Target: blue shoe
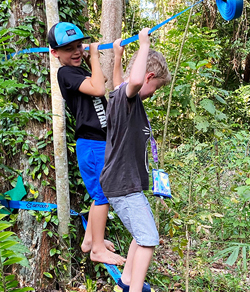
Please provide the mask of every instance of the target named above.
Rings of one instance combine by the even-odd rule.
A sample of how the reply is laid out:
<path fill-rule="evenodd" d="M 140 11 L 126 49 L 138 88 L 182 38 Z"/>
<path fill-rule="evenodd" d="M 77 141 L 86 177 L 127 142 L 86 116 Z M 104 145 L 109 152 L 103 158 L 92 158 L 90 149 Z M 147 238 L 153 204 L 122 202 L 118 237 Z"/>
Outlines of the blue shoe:
<path fill-rule="evenodd" d="M 122 278 L 120 278 L 117 283 L 118 286 L 123 289 L 122 292 L 129 292 L 129 286 L 123 283 L 121 279 Z M 155 290 L 151 288 L 149 283 L 146 282 L 145 281 L 142 289 L 142 292 L 155 292 Z M 116 285 L 114 288 L 114 292 L 121 292 L 121 289 L 120 291 Z"/>

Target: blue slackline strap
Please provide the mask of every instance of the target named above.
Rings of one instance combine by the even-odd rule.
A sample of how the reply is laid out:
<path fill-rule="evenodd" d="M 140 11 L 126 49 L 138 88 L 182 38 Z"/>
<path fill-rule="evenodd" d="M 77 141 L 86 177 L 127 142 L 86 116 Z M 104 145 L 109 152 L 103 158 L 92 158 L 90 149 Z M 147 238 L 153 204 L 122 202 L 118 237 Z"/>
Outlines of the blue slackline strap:
<path fill-rule="evenodd" d="M 0 200 L 0 204 L 4 206 L 8 209 L 20 209 L 29 210 L 42 211 L 46 211 L 50 212 L 55 209 L 57 209 L 57 205 L 55 204 L 40 202 L 19 201 L 5 200 Z M 109 273 L 117 284 L 118 281 L 121 277 L 121 273 L 117 267 L 117 266 L 104 263 L 104 265 Z M 87 221 L 81 213 L 77 213 L 76 211 L 72 210 L 70 210 L 70 214 L 74 216 L 81 216 L 83 226 L 86 231 L 87 225 Z"/>
<path fill-rule="evenodd" d="M 8 55 L 7 56 L 7 60 L 8 60 L 12 57 L 16 55 L 30 53 L 45 53 L 49 52 L 49 48 L 45 47 L 41 47 L 37 48 L 34 48 L 26 49 L 16 52 L 12 53 Z M 5 61 L 5 58 L 2 58 L 2 61 Z"/>
<path fill-rule="evenodd" d="M 43 211 L 47 211 L 51 212 L 53 209 L 57 209 L 57 205 L 55 204 L 39 202 L 21 201 L 4 200 L 0 200 L 0 203 L 9 209 L 17 209 L 30 210 Z M 76 216 L 80 215 L 78 213 L 73 210 L 70 210 L 70 215 Z"/>
<path fill-rule="evenodd" d="M 238 18 L 241 16 L 243 9 L 243 0 L 216 0 L 217 6 L 220 13 L 224 19 L 229 21 L 230 20 Z M 184 10 L 171 17 L 150 29 L 148 34 L 150 34 L 161 27 L 182 14 L 193 7 L 204 1 L 202 0 L 201 0 L 190 6 Z M 35 48 L 25 49 L 16 53 L 13 53 L 7 56 L 7 59 L 14 56 L 14 55 L 24 53 L 38 53 L 49 52 L 49 48 L 43 47 L 39 47 L 41 48 Z M 139 39 L 139 35 L 136 35 L 131 37 L 121 41 L 121 42 L 120 46 L 124 46 Z M 106 44 L 102 44 L 98 46 L 98 50 L 111 49 L 113 48 L 113 43 L 108 43 Z M 84 49 L 88 52 L 89 48 L 90 47 L 88 47 Z M 4 61 L 4 57 L 2 60 Z"/>
<path fill-rule="evenodd" d="M 243 9 L 243 0 L 216 0 L 216 3 L 219 11 L 221 15 L 225 20 L 229 21 L 240 17 L 242 13 Z"/>

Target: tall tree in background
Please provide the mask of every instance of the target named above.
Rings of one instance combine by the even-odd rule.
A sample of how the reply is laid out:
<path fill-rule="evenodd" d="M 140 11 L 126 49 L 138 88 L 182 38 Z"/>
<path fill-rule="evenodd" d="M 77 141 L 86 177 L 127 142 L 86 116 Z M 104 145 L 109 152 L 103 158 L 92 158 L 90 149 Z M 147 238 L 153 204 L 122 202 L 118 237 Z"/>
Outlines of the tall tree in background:
<path fill-rule="evenodd" d="M 102 35 L 101 42 L 106 43 L 114 42 L 117 39 L 121 37 L 122 24 L 123 6 L 123 0 L 103 0 L 102 3 L 101 29 L 100 31 Z M 109 91 L 113 89 L 113 84 L 112 79 L 114 54 L 112 50 L 104 50 L 101 56 L 100 61 L 102 66 L 103 72 L 107 79 L 106 87 Z"/>

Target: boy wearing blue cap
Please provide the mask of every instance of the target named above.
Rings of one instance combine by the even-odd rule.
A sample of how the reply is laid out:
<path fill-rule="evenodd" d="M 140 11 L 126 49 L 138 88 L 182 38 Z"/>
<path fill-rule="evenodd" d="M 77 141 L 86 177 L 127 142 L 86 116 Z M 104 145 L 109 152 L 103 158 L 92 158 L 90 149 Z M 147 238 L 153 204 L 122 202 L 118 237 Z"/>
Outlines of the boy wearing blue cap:
<path fill-rule="evenodd" d="M 81 30 L 74 24 L 65 22 L 61 22 L 54 25 L 49 31 L 48 40 L 51 47 L 51 52 L 54 57 L 58 58 L 62 66 L 58 71 L 58 81 L 62 95 L 76 120 L 76 127 L 75 131 L 77 159 L 82 178 L 85 184 L 87 190 L 93 200 L 90 210 L 87 227 L 81 248 L 83 252 L 90 252 L 90 260 L 109 264 L 122 265 L 126 259 L 114 253 L 114 245 L 110 241 L 104 240 L 104 236 L 107 217 L 109 206 L 108 201 L 104 195 L 99 182 L 99 177 L 104 164 L 104 157 L 106 142 L 106 110 L 107 102 L 105 96 L 105 82 L 99 60 L 98 43 L 89 44 L 92 75 L 81 67 L 82 59 L 84 56 L 84 49 L 89 45 L 83 45 L 82 40 L 90 37 L 84 36 Z"/>
<path fill-rule="evenodd" d="M 153 95 L 156 90 L 170 82 L 171 76 L 165 59 L 162 54 L 150 49 L 149 28 L 144 28 L 139 34 L 140 49 L 134 54 L 129 63 L 123 81 L 122 72 L 121 60 L 124 48 L 120 46 L 121 39 L 116 40 L 113 45 L 115 55 L 113 81 L 115 89 L 110 95 L 109 102 L 107 108 L 107 142 L 105 156 L 105 163 L 100 178 L 100 182 L 105 195 L 123 223 L 131 234 L 133 239 L 130 245 L 124 269 L 122 275 L 114 289 L 114 292 L 150 292 L 154 291 L 148 283 L 144 282 L 149 265 L 154 251 L 154 247 L 159 244 L 159 237 L 152 212 L 148 201 L 142 191 L 149 189 L 147 146 L 150 139 L 150 130 L 148 121 L 142 101 Z"/>

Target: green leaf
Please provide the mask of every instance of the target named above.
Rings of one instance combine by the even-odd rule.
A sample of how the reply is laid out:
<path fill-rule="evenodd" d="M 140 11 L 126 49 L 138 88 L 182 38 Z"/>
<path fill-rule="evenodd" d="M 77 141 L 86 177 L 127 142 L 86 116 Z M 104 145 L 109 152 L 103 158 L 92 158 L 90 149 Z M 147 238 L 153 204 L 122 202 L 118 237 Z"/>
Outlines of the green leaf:
<path fill-rule="evenodd" d="M 223 257 L 229 253 L 230 252 L 234 250 L 235 248 L 235 246 L 234 246 L 227 248 L 221 251 L 220 251 L 212 257 L 212 261 L 218 260 L 219 259 Z"/>
<path fill-rule="evenodd" d="M 40 155 L 41 160 L 45 163 L 47 162 L 47 156 L 43 154 Z"/>
<path fill-rule="evenodd" d="M 227 103 L 223 98 L 216 94 L 215 95 L 216 99 L 223 104 L 227 104 Z"/>
<path fill-rule="evenodd" d="M 49 170 L 48 167 L 45 167 L 45 169 L 43 171 L 45 175 L 48 175 L 49 174 Z"/>
<path fill-rule="evenodd" d="M 231 266 L 235 263 L 238 257 L 240 247 L 236 247 L 232 253 L 227 260 L 226 263 L 227 264 Z"/>
<path fill-rule="evenodd" d="M 50 250 L 50 255 L 51 257 L 56 254 L 57 251 L 56 248 L 54 248 Z"/>
<path fill-rule="evenodd" d="M 200 101 L 200 105 L 211 114 L 215 114 L 215 109 L 216 111 L 214 104 L 214 102 L 212 100 L 208 99 L 204 99 Z"/>
<path fill-rule="evenodd" d="M 1 243 L 0 249 L 2 250 L 3 249 L 10 248 L 10 247 L 15 245 L 19 243 L 16 241 L 5 241 Z"/>
<path fill-rule="evenodd" d="M 3 250 L 1 254 L 3 258 L 4 257 L 6 258 L 9 257 L 17 255 L 16 254 L 14 251 L 10 250 L 4 250 L 4 252 Z"/>
<path fill-rule="evenodd" d="M 15 279 L 15 275 L 9 275 L 5 277 L 5 281 L 7 282 L 12 281 Z"/>
<path fill-rule="evenodd" d="M 11 265 L 19 262 L 23 260 L 23 258 L 21 257 L 13 257 L 3 262 L 3 265 Z"/>
<path fill-rule="evenodd" d="M 240 186 L 236 188 L 238 195 L 242 197 L 245 201 L 249 201 L 250 199 L 250 186 L 248 185 L 244 185 L 246 186 Z"/>
<path fill-rule="evenodd" d="M 173 220 L 173 224 L 174 223 L 179 226 L 180 224 L 181 226 L 183 222 L 182 221 L 182 220 L 174 218 Z"/>
<path fill-rule="evenodd" d="M 185 67 L 190 67 L 190 69 L 196 70 L 196 64 L 193 62 L 186 62 L 181 65 Z"/>
<path fill-rule="evenodd" d="M 206 117 L 199 116 L 195 116 L 194 120 L 195 122 L 195 127 L 199 130 L 204 130 L 202 131 L 207 132 L 209 125 L 210 125 L 206 118 Z"/>
<path fill-rule="evenodd" d="M 9 215 L 7 214 L 0 214 L 0 220 Z M 1 209 L 5 207 L 3 206 L 1 206 Z"/>
<path fill-rule="evenodd" d="M 14 28 L 10 30 L 12 31 L 12 32 L 17 35 L 21 36 L 26 37 L 30 36 L 30 32 L 28 31 L 27 31 L 20 29 Z"/>
<path fill-rule="evenodd" d="M 53 278 L 53 277 L 50 273 L 46 272 L 42 273 L 47 277 L 49 278 Z"/>
<path fill-rule="evenodd" d="M 197 69 L 208 64 L 209 63 L 208 60 L 202 60 L 201 62 L 200 60 L 196 66 L 196 70 Z"/>
<path fill-rule="evenodd" d="M 0 222 L 0 231 L 10 227 L 13 225 L 10 223 L 6 223 Z"/>
<path fill-rule="evenodd" d="M 19 282 L 17 281 L 13 281 L 9 283 L 6 285 L 6 287 L 7 289 L 14 288 L 18 286 Z"/>
<path fill-rule="evenodd" d="M 196 108 L 194 103 L 192 99 L 190 101 L 190 106 L 193 112 L 196 113 Z"/>
<path fill-rule="evenodd" d="M 39 47 L 39 43 L 38 39 L 35 38 L 34 43 L 35 45 Z"/>
<path fill-rule="evenodd" d="M 28 161 L 29 165 L 31 165 L 33 161 L 34 158 L 31 156 Z"/>
<path fill-rule="evenodd" d="M 220 111 L 218 110 L 216 110 L 216 113 L 215 118 L 220 121 L 226 119 L 227 117 L 227 115 L 226 115 Z"/>
<path fill-rule="evenodd" d="M 15 289 L 11 290 L 11 292 L 20 292 L 31 291 L 35 291 L 35 289 L 31 287 L 23 287 L 25 288 Z"/>
<path fill-rule="evenodd" d="M 16 233 L 10 231 L 6 231 L 4 232 L 0 232 L 0 241 L 3 240 L 5 240 L 12 235 Z"/>

